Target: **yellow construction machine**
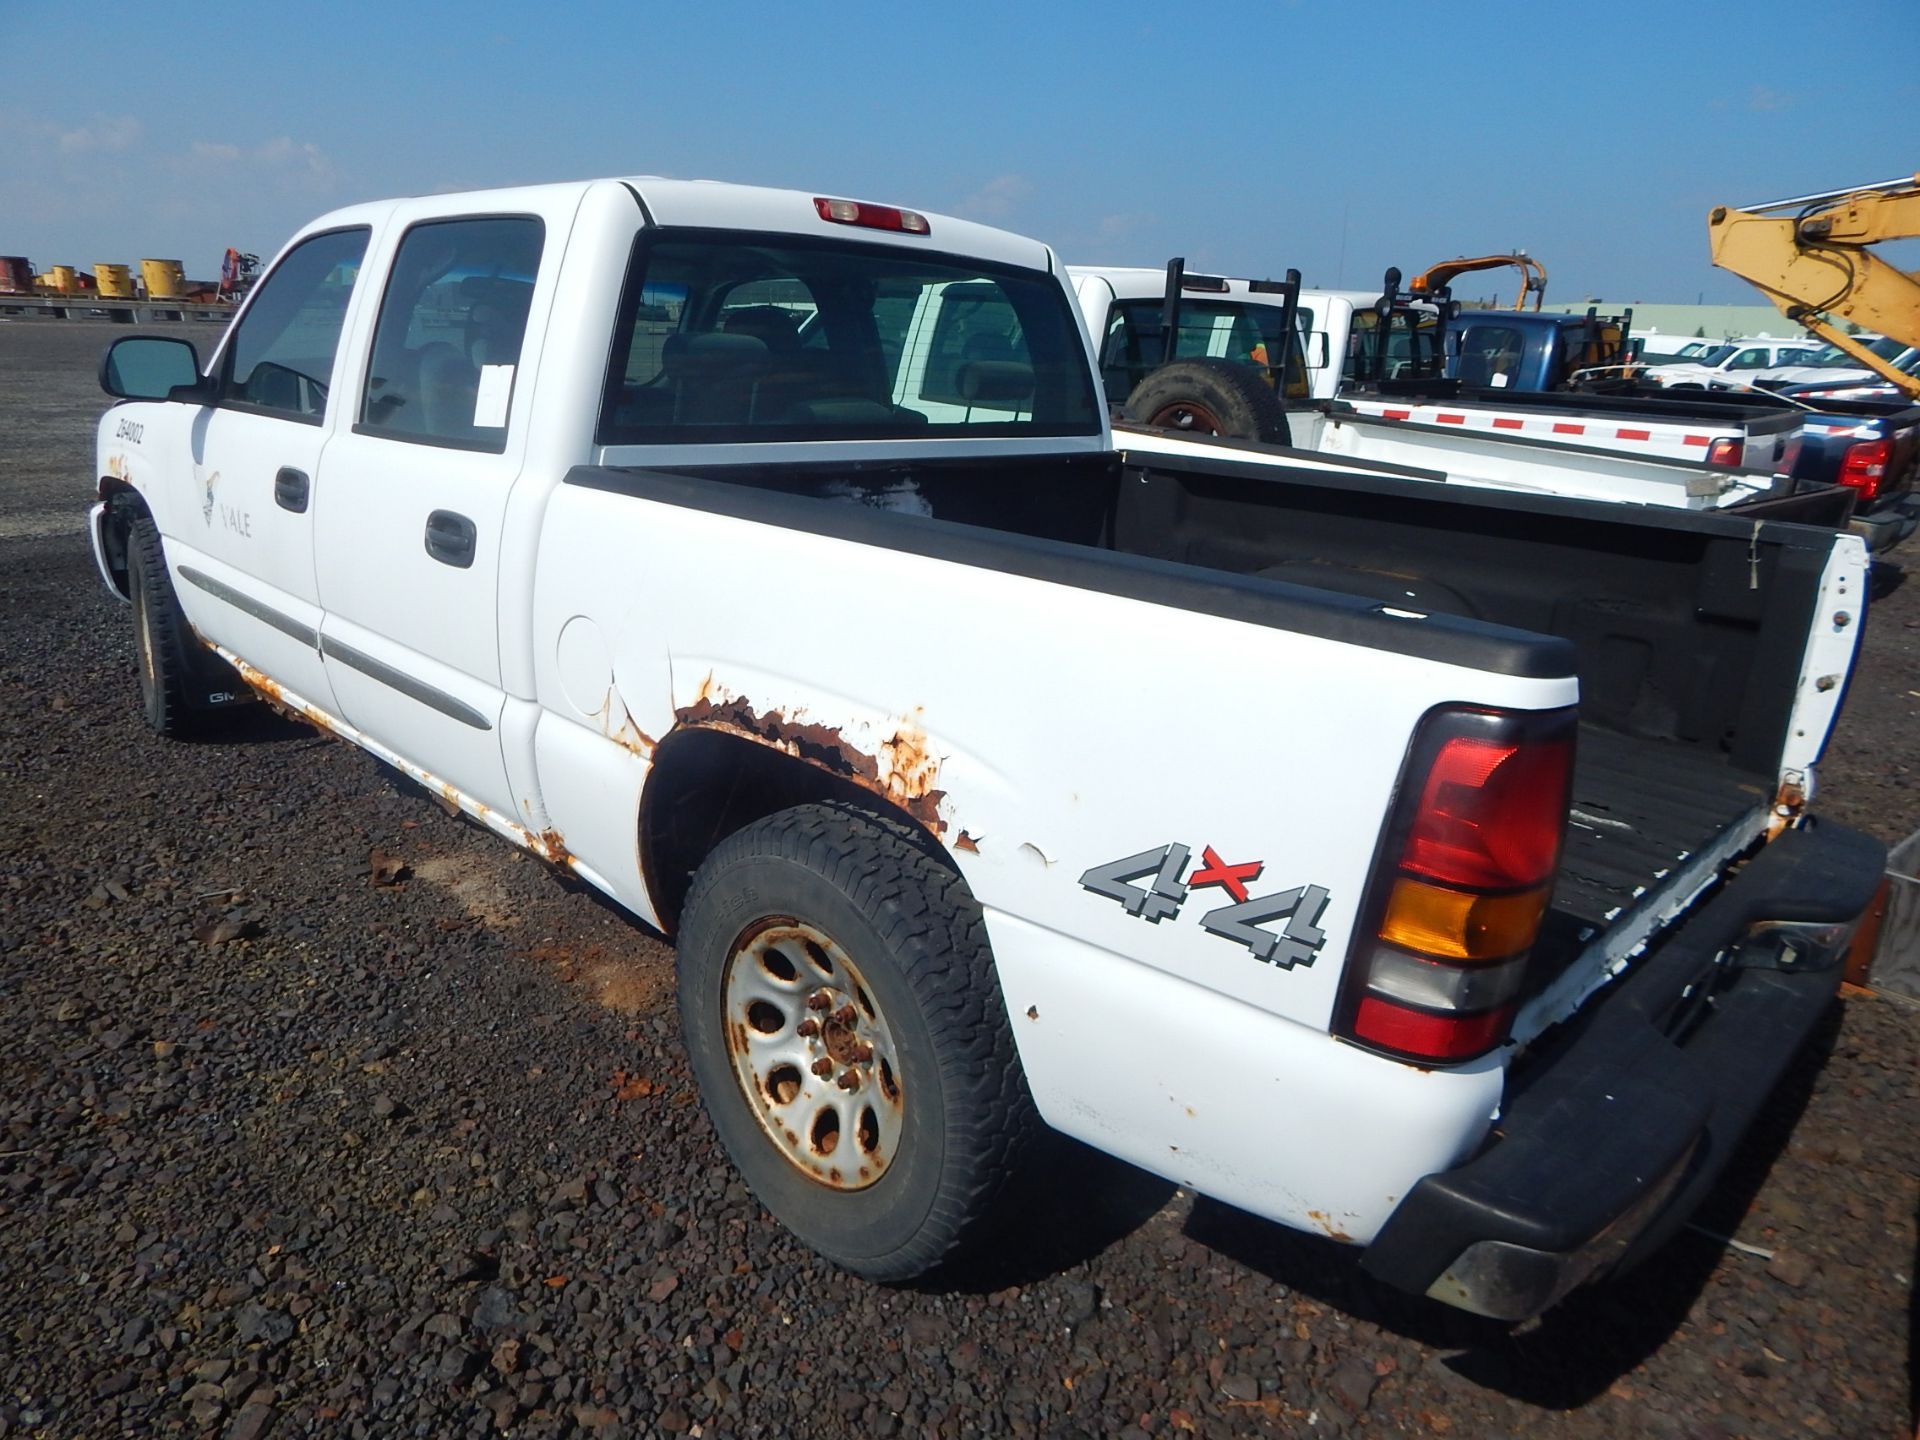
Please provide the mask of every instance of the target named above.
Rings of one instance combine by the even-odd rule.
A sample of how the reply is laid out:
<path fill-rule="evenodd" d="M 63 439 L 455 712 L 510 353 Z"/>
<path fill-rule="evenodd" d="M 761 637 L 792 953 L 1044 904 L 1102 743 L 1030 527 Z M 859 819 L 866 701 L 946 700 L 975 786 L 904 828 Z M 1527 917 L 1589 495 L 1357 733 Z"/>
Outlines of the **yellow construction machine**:
<path fill-rule="evenodd" d="M 1528 295 L 1533 295 L 1533 309 L 1539 311 L 1544 299 L 1547 275 L 1543 265 L 1521 250 L 1510 254 L 1458 258 L 1436 264 L 1414 277 L 1408 291 L 1417 297 L 1426 295 L 1448 286 L 1460 275 L 1493 268 L 1512 266 L 1522 271 L 1522 287 L 1513 305 L 1516 310 L 1525 309 Z"/>
<path fill-rule="evenodd" d="M 1712 263 L 1741 276 L 1765 293 L 1786 317 L 1838 346 L 1909 395 L 1920 399 L 1920 378 L 1901 372 L 1842 329 L 1839 322 L 1850 322 L 1910 345 L 1920 345 L 1920 272 L 1906 272 L 1870 252 L 1870 246 L 1889 240 L 1920 237 L 1920 174 L 1868 185 L 1801 196 L 1746 208 L 1716 207 L 1708 215 Z"/>

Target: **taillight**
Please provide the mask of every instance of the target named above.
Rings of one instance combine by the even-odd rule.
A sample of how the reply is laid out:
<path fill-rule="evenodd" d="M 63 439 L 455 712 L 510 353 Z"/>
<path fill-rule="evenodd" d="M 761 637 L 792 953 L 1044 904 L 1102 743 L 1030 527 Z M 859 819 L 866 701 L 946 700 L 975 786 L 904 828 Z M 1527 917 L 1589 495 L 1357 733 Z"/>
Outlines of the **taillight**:
<path fill-rule="evenodd" d="M 1883 439 L 1855 442 L 1849 446 L 1844 456 L 1838 477 L 1839 483 L 1852 487 L 1859 491 L 1861 500 L 1871 500 L 1877 498 L 1885 478 L 1891 449 L 1889 440 Z"/>
<path fill-rule="evenodd" d="M 1741 466 L 1744 456 L 1744 441 L 1740 438 L 1723 438 L 1712 441 L 1707 452 L 1706 464 L 1733 468 Z"/>
<path fill-rule="evenodd" d="M 862 202 L 816 197 L 814 201 L 817 213 L 823 220 L 869 228 L 923 235 L 931 233 L 927 218 L 917 212 Z"/>
<path fill-rule="evenodd" d="M 1471 1059 L 1501 1045 L 1509 1033 L 1528 958 L 1548 906 L 1570 801 L 1575 711 L 1509 712 L 1447 707 L 1428 713 L 1417 731 L 1403 772 L 1368 906 L 1355 941 L 1334 1028 L 1343 1038 L 1401 1059 L 1449 1063 Z"/>

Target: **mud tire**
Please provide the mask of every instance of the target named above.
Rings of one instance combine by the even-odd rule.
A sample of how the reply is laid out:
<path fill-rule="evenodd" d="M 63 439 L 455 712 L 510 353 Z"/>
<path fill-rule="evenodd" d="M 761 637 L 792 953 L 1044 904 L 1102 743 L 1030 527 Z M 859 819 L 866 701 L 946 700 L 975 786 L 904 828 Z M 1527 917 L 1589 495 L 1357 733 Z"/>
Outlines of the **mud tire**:
<path fill-rule="evenodd" d="M 842 804 L 811 804 L 779 812 L 736 832 L 713 851 L 693 878 L 677 942 L 679 1004 L 686 1044 L 706 1108 L 726 1150 L 761 1203 L 799 1238 L 831 1262 L 873 1281 L 901 1282 L 964 1263 L 999 1221 L 1006 1189 L 1044 1134 L 1020 1067 L 977 900 L 929 837 L 903 823 Z M 830 937 L 855 964 L 890 1032 L 904 1111 L 897 1145 L 879 1179 L 861 1189 L 837 1189 L 809 1174 L 771 1138 L 732 1054 L 725 994 L 729 968 L 759 926 L 789 918 Z"/>
<path fill-rule="evenodd" d="M 127 541 L 129 582 L 142 713 L 148 728 L 169 739 L 191 738 L 208 732 L 211 712 L 194 704 L 196 678 L 203 667 L 199 662 L 201 648 L 180 607 L 165 562 L 159 533 L 153 521 L 144 515 L 132 522 Z"/>

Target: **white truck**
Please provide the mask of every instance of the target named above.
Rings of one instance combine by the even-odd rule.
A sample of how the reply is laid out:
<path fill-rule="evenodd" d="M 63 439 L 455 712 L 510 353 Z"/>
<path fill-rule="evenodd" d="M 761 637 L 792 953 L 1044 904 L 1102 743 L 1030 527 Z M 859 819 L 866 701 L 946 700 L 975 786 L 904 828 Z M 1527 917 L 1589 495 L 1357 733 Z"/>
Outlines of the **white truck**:
<path fill-rule="evenodd" d="M 203 368 L 187 341 L 129 336 L 106 353 L 92 534 L 102 580 L 131 606 L 145 719 L 171 736 L 251 693 L 356 743 L 675 939 L 683 1037 L 716 1133 L 765 1206 L 818 1251 L 861 1275 L 893 1282 L 960 1260 L 982 1243 L 1045 1125 L 1270 1219 L 1360 1246 L 1374 1275 L 1482 1313 L 1518 1318 L 1664 1237 L 1694 1205 L 1835 993 L 1839 951 L 1883 868 L 1880 846 L 1807 814 L 1814 764 L 1845 690 L 1866 589 L 1859 541 L 1807 527 L 1438 487 L 1393 477 L 1118 455 L 1070 287 L 1047 246 L 963 221 L 832 196 L 640 177 L 403 200 L 345 208 L 302 229 L 272 263 Z"/>
<path fill-rule="evenodd" d="M 1601 398 L 1514 392 L 1494 400 L 1483 394 L 1438 400 L 1384 395 L 1352 384 L 1357 371 L 1378 379 L 1438 337 L 1418 334 L 1419 303 L 1395 310 L 1382 345 L 1380 315 L 1361 293 L 1298 289 L 1296 345 L 1304 359 L 1283 387 L 1287 402 L 1277 407 L 1228 372 L 1214 376 L 1217 403 L 1196 408 L 1188 389 L 1195 375 L 1161 371 L 1166 359 L 1251 363 L 1276 371 L 1281 364 L 1288 284 L 1172 271 L 1181 286 L 1172 348 L 1165 344 L 1167 269 L 1069 266 L 1077 299 L 1099 354 L 1103 384 L 1111 407 L 1136 400 L 1140 427 L 1223 434 L 1458 484 L 1691 509 L 1715 509 L 1772 499 L 1793 488 L 1775 479 L 1774 468 L 1789 469 L 1799 442 L 1799 416 L 1782 408 L 1758 417 L 1737 407 L 1703 404 L 1685 418 L 1648 416 L 1644 407 Z M 1129 423 L 1123 439 L 1130 449 L 1164 444 Z"/>
<path fill-rule="evenodd" d="M 1715 346 L 1679 362 L 1644 367 L 1640 374 L 1645 381 L 1670 389 L 1743 389 L 1765 379 L 1792 378 L 1784 372 L 1831 363 L 1822 359 L 1822 352 L 1836 350 L 1807 335 L 1796 339 L 1757 339 L 1730 341 Z"/>

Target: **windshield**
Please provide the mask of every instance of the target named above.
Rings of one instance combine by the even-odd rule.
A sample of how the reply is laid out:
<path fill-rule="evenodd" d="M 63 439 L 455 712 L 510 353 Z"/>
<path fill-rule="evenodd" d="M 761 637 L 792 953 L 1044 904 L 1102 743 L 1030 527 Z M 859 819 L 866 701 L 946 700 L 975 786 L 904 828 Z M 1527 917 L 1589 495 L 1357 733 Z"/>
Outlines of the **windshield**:
<path fill-rule="evenodd" d="M 945 435 L 1063 436 L 1099 434 L 1102 419 L 1077 319 L 1061 284 L 1050 274 L 888 246 L 732 232 L 658 230 L 637 242 L 621 304 L 597 439 L 601 445 L 843 438 L 928 438 Z"/>
<path fill-rule="evenodd" d="M 1429 379 L 1441 375 L 1445 360 L 1441 347 L 1442 332 L 1436 314 L 1430 310 L 1395 307 L 1389 314 L 1383 347 L 1379 313 L 1373 309 L 1355 310 L 1343 376 L 1345 383 Z"/>

